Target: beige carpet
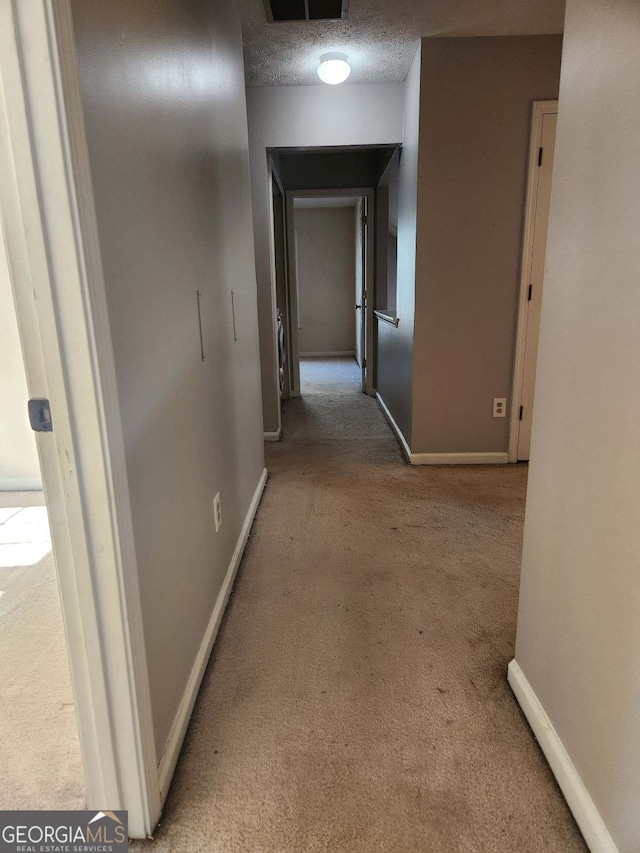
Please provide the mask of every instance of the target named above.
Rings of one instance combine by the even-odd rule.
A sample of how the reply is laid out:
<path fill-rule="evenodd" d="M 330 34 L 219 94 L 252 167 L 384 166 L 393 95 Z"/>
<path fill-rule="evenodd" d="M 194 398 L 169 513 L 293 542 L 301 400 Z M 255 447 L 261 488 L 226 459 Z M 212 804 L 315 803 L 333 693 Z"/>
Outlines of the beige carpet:
<path fill-rule="evenodd" d="M 0 809 L 84 809 L 85 797 L 84 781 L 59 598 L 42 492 L 0 492 Z"/>
<path fill-rule="evenodd" d="M 156 841 L 134 845 L 135 849 L 187 853 L 198 851 L 327 851 L 452 853 L 459 851 L 555 853 L 587 850 L 542 755 L 506 683 L 506 668 L 513 654 L 526 467 L 416 468 L 404 464 L 399 448 L 374 400 L 359 393 L 355 362 L 314 360 L 303 364 L 303 398 L 285 405 L 283 443 L 267 445 L 270 479 L 202 689 Z"/>

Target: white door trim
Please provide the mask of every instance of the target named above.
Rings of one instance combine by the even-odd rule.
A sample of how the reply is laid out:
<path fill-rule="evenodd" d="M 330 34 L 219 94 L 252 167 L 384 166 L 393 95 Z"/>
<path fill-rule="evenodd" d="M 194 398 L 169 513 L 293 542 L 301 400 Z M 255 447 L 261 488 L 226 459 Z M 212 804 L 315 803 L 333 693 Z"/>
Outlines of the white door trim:
<path fill-rule="evenodd" d="M 285 320 L 288 345 L 287 361 L 288 367 L 289 391 L 290 398 L 300 397 L 300 390 L 299 317 L 297 275 L 298 271 L 297 252 L 297 237 L 294 220 L 294 198 L 289 191 L 285 191 L 285 223 L 287 266 L 286 291 L 286 316 Z"/>
<path fill-rule="evenodd" d="M 365 287 L 368 296 L 365 311 L 365 357 L 367 362 L 365 390 L 370 397 L 375 395 L 374 381 L 375 367 L 374 330 L 375 289 L 374 266 L 375 204 L 375 190 L 370 187 L 318 189 L 302 190 L 287 190 L 285 194 L 286 204 L 286 220 L 288 263 L 288 274 L 287 287 L 289 298 L 289 321 L 292 345 L 292 376 L 294 388 L 290 396 L 300 396 L 300 387 L 299 364 L 300 356 L 299 347 L 297 267 L 297 257 L 295 227 L 295 212 L 294 203 L 296 198 L 366 197 L 368 201 L 368 234 L 366 276 Z M 292 317 L 297 321 L 292 323 Z"/>
<path fill-rule="evenodd" d="M 544 114 L 558 114 L 558 100 L 533 101 L 532 109 L 531 130 L 528 167 L 527 192 L 525 208 L 523 243 L 514 365 L 511 400 L 510 425 L 508 457 L 509 462 L 517 462 L 519 430 L 519 415 L 521 403 L 526 349 L 526 333 L 529 301 L 528 294 L 533 253 L 535 216 L 537 195 L 538 157 L 542 136 Z"/>
<path fill-rule="evenodd" d="M 37 437 L 50 516 L 84 766 L 89 809 L 128 809 L 130 836 L 143 837 L 150 833 L 160 816 L 160 798 L 135 549 L 113 353 L 98 238 L 69 0 L 16 0 L 0 3 L 0 198 L 4 230 L 31 395 L 50 399 L 54 431 Z"/>
<path fill-rule="evenodd" d="M 376 307 L 375 302 L 376 285 L 375 272 L 375 242 L 376 226 L 375 189 L 369 189 L 364 194 L 367 199 L 367 251 L 365 277 L 365 288 L 367 295 L 365 302 L 365 357 L 367 361 L 367 367 L 365 379 L 365 393 L 370 396 L 376 396 L 375 379 L 377 366 L 376 357 L 375 334 L 376 323 L 374 312 Z"/>

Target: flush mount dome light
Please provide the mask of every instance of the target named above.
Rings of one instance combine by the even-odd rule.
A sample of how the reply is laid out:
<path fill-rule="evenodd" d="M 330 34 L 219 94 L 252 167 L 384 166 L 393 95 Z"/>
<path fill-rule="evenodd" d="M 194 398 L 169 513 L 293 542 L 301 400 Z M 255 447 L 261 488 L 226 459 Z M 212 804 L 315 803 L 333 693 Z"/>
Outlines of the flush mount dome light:
<path fill-rule="evenodd" d="M 349 77 L 351 69 L 347 61 L 346 55 L 341 53 L 327 53 L 322 56 L 317 71 L 319 78 L 324 82 L 328 84 L 334 85 L 342 83 Z"/>

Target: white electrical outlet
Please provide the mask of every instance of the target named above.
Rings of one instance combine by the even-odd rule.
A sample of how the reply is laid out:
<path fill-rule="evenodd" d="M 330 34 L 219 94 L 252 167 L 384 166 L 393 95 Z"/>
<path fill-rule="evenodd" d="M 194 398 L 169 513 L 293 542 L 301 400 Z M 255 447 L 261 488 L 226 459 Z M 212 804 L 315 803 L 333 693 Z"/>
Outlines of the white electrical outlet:
<path fill-rule="evenodd" d="M 493 398 L 493 418 L 502 418 L 506 417 L 506 398 Z"/>
<path fill-rule="evenodd" d="M 220 528 L 222 522 L 221 513 L 221 500 L 220 495 L 221 494 L 217 493 L 214 498 L 213 503 L 214 516 L 215 526 L 215 531 L 218 532 Z"/>

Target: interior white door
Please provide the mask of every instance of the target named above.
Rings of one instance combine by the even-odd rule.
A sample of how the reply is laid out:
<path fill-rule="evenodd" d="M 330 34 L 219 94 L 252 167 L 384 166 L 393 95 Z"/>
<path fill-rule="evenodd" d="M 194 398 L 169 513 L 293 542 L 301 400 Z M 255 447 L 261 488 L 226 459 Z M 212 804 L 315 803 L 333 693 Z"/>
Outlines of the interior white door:
<path fill-rule="evenodd" d="M 544 113 L 543 118 L 539 154 L 535 195 L 535 210 L 532 223 L 533 235 L 530 274 L 529 297 L 527 312 L 523 378 L 520 397 L 521 403 L 517 455 L 518 462 L 529 460 L 537 357 L 544 275 L 547 234 L 557 118 L 557 113 Z"/>

